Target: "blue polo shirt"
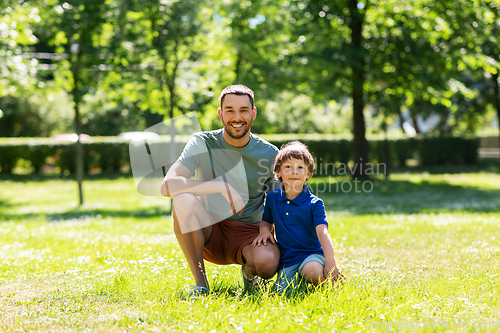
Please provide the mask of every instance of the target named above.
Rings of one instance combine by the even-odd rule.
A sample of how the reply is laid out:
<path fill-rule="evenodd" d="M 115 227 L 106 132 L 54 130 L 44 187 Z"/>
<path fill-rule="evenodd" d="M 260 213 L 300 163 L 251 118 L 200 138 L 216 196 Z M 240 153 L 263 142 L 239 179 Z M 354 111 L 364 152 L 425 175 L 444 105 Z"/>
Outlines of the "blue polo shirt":
<path fill-rule="evenodd" d="M 271 191 L 267 194 L 264 211 L 262 219 L 274 225 L 279 248 L 281 253 L 280 263 L 278 269 L 281 269 L 301 262 L 311 254 L 323 254 L 322 248 L 316 233 L 316 226 L 323 224 L 328 225 L 324 204 L 322 200 L 311 193 L 305 184 L 303 192 L 298 195 L 295 199 L 291 200 L 286 197 L 283 189 L 278 189 Z"/>

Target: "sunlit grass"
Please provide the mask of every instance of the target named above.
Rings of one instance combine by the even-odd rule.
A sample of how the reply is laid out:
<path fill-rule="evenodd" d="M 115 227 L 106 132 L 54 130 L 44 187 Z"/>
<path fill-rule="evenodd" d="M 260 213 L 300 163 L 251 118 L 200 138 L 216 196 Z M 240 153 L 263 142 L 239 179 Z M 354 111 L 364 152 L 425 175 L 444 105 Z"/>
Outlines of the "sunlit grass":
<path fill-rule="evenodd" d="M 89 180 L 84 183 L 85 205 L 77 206 L 77 188 L 75 182 L 58 180 L 36 181 L 0 181 L 0 331 L 189 331 L 351 331 L 361 331 L 399 321 L 399 328 L 408 328 L 411 323 L 441 320 L 439 325 L 423 327 L 422 331 L 451 331 L 450 322 L 461 320 L 470 323 L 469 331 L 475 332 L 474 324 L 488 323 L 487 331 L 496 332 L 500 327 L 500 174 L 479 172 L 464 174 L 401 173 L 392 175 L 390 181 L 377 179 L 370 193 L 331 191 L 318 194 L 325 200 L 333 242 L 339 264 L 348 280 L 343 287 L 336 289 L 310 287 L 291 297 L 282 297 L 268 291 L 244 294 L 238 266 L 206 265 L 212 291 L 208 297 L 192 301 L 185 299 L 185 287 L 193 282 L 172 230 L 169 199 L 141 196 L 136 192 L 132 178 Z M 312 178 L 310 187 L 326 181 L 341 182 L 347 179 Z"/>

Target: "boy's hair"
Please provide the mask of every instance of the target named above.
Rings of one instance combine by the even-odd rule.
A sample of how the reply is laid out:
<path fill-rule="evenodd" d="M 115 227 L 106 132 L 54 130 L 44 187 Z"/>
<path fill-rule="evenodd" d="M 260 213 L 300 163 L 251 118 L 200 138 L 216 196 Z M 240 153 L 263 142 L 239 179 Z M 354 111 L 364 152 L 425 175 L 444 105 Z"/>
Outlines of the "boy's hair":
<path fill-rule="evenodd" d="M 246 95 L 249 97 L 253 110 L 254 104 L 254 95 L 253 91 L 249 88 L 243 85 L 232 85 L 227 87 L 221 92 L 220 99 L 220 107 L 222 110 L 223 99 L 224 101 L 225 96 L 229 94 L 242 95 Z"/>
<path fill-rule="evenodd" d="M 297 141 L 293 141 L 283 145 L 282 145 L 275 159 L 274 168 L 274 172 L 275 174 L 280 171 L 281 165 L 288 160 L 292 158 L 298 159 L 303 161 L 307 166 L 308 172 L 312 175 L 315 167 L 313 158 L 308 148 L 304 143 Z M 281 177 L 279 177 L 279 181 L 282 181 Z"/>

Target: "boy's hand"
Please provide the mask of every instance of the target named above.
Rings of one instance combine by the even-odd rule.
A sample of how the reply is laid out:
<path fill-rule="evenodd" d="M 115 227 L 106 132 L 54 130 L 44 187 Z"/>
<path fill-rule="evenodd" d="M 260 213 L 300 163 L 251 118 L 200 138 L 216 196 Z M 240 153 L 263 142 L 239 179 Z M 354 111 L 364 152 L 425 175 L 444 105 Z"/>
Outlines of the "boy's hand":
<path fill-rule="evenodd" d="M 332 285 L 335 286 L 336 282 L 340 282 L 342 285 L 345 280 L 345 278 L 336 265 L 333 265 L 333 267 L 325 265 L 324 270 L 324 272 L 325 276 L 331 278 Z"/>
<path fill-rule="evenodd" d="M 260 246 L 262 243 L 265 247 L 267 244 L 267 240 L 269 239 L 270 242 L 274 244 L 275 243 L 274 236 L 269 230 L 265 229 L 263 230 L 261 230 L 260 233 L 252 243 L 254 247 L 256 246 Z"/>

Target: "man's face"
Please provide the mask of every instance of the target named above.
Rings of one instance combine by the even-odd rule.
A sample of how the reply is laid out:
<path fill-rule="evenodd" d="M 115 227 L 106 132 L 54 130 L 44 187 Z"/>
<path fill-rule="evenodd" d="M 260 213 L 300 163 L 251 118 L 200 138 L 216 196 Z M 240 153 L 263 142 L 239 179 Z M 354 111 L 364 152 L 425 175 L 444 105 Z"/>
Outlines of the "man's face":
<path fill-rule="evenodd" d="M 227 94 L 223 100 L 222 109 L 217 110 L 219 117 L 223 123 L 224 130 L 232 139 L 238 140 L 244 137 L 250 130 L 252 122 L 255 118 L 256 114 L 256 108 L 252 106 L 250 99 L 247 95 L 243 95 Z"/>

